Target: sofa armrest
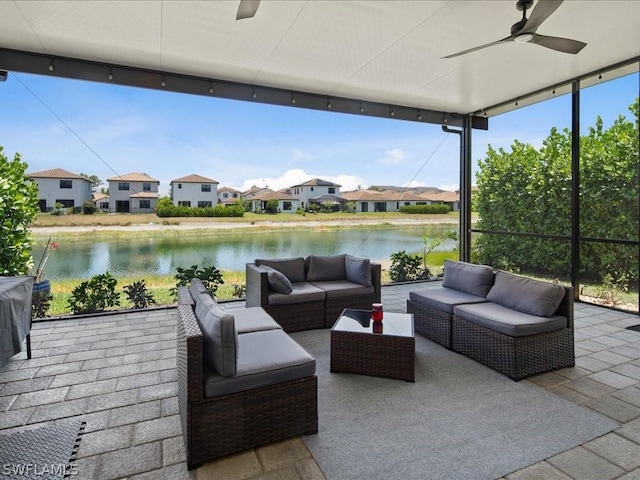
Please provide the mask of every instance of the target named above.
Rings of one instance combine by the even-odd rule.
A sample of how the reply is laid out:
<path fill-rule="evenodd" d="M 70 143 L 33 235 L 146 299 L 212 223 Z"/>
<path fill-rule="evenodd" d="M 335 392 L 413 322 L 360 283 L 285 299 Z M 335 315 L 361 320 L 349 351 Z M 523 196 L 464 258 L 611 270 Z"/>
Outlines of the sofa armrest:
<path fill-rule="evenodd" d="M 371 268 L 372 284 L 374 288 L 375 294 L 375 298 L 377 303 L 381 302 L 381 264 L 371 262 Z"/>
<path fill-rule="evenodd" d="M 180 407 L 182 409 L 184 404 L 200 400 L 204 397 L 203 388 L 203 335 L 191 305 L 180 305 L 177 309 L 177 341 L 176 358 Z"/>
<path fill-rule="evenodd" d="M 564 286 L 565 294 L 555 314 L 558 315 L 565 316 L 567 319 L 567 327 L 572 330 L 574 330 L 574 291 L 573 287 Z"/>
<path fill-rule="evenodd" d="M 262 307 L 268 304 L 268 296 L 269 292 L 268 275 L 266 271 L 264 271 L 258 266 L 253 263 L 246 263 L 246 307 Z"/>

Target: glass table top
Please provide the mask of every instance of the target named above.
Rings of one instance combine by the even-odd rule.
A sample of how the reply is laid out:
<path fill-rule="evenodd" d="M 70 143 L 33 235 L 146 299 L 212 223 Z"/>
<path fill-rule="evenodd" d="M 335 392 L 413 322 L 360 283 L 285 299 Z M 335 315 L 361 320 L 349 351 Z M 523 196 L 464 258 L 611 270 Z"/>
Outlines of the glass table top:
<path fill-rule="evenodd" d="M 345 309 L 340 316 L 331 330 L 358 333 L 382 335 L 412 337 L 414 336 L 413 319 L 413 314 L 402 313 L 384 312 L 381 333 L 377 329 L 374 333 L 374 322 L 370 320 L 371 315 L 371 311 L 367 310 Z"/>

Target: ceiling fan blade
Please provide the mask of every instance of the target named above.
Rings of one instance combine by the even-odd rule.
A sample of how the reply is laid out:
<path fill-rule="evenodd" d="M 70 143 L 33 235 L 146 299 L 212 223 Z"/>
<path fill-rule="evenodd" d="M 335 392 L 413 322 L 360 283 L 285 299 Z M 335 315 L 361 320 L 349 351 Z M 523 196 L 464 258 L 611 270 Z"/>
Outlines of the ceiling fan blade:
<path fill-rule="evenodd" d="M 260 0 L 241 0 L 238 8 L 236 20 L 239 20 L 247 18 L 252 18 L 255 14 L 260 4 Z"/>
<path fill-rule="evenodd" d="M 587 44 L 583 42 L 575 40 L 558 37 L 545 36 L 534 33 L 532 38 L 529 43 L 533 43 L 547 48 L 565 53 L 576 54 L 580 52 Z"/>
<path fill-rule="evenodd" d="M 521 33 L 534 33 L 541 24 L 556 11 L 558 7 L 562 4 L 564 0 L 538 0 L 538 1 L 525 25 L 521 30 Z"/>
<path fill-rule="evenodd" d="M 513 36 L 509 36 L 497 41 L 486 44 L 469 49 L 449 55 L 441 58 L 446 59 L 452 58 L 466 54 L 486 48 L 513 40 Z"/>

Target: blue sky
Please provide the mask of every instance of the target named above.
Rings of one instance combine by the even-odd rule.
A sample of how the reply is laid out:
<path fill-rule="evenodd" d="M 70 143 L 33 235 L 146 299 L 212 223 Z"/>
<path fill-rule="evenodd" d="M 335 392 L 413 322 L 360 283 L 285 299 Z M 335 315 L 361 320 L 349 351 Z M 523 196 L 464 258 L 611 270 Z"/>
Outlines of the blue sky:
<path fill-rule="evenodd" d="M 342 191 L 379 184 L 403 186 L 409 184 L 455 190 L 458 184 L 459 136 L 443 134 L 440 126 L 218 99 L 90 82 L 15 73 L 10 73 L 8 80 L 0 84 L 0 144 L 9 158 L 17 151 L 29 165 L 28 172 L 58 168 L 95 175 L 102 179 L 133 172 L 144 172 L 160 181 L 160 193 L 166 194 L 172 179 L 195 173 L 217 180 L 221 185 L 244 190 L 255 184 L 280 189 L 317 177 L 342 184 Z M 488 132 L 474 131 L 473 140 L 474 167 L 490 145 L 507 149 L 515 138 L 539 146 L 552 127 L 570 127 L 570 95 L 564 95 L 553 100 L 522 108 L 490 119 Z M 638 95 L 638 73 L 582 90 L 582 129 L 592 126 L 598 113 L 608 126 L 621 114 L 631 117 L 628 107 Z"/>

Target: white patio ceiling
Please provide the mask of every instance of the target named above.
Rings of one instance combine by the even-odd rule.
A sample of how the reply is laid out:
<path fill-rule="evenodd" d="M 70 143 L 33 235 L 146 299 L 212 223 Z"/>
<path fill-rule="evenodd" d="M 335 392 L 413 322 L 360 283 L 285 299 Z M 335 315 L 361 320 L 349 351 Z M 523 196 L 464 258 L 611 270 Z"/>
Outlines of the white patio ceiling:
<path fill-rule="evenodd" d="M 142 1 L 28 1 L 0 1 L 0 48 L 57 56 L 290 90 L 447 112 L 467 114 L 521 98 L 532 92 L 567 84 L 572 79 L 602 71 L 604 79 L 637 70 L 640 53 L 640 0 L 566 1 L 537 29 L 539 34 L 572 38 L 589 44 L 577 55 L 564 54 L 532 44 L 511 42 L 452 59 L 441 59 L 446 55 L 509 36 L 510 27 L 522 17 L 513 0 L 392 1 L 328 1 L 262 0 L 254 19 L 235 20 L 239 1 L 146 0 Z M 636 62 L 612 72 L 605 68 L 632 60 Z M 508 105 L 487 112 L 491 115 L 512 108 Z M 569 91 L 569 87 L 558 87 L 559 92 Z"/>

